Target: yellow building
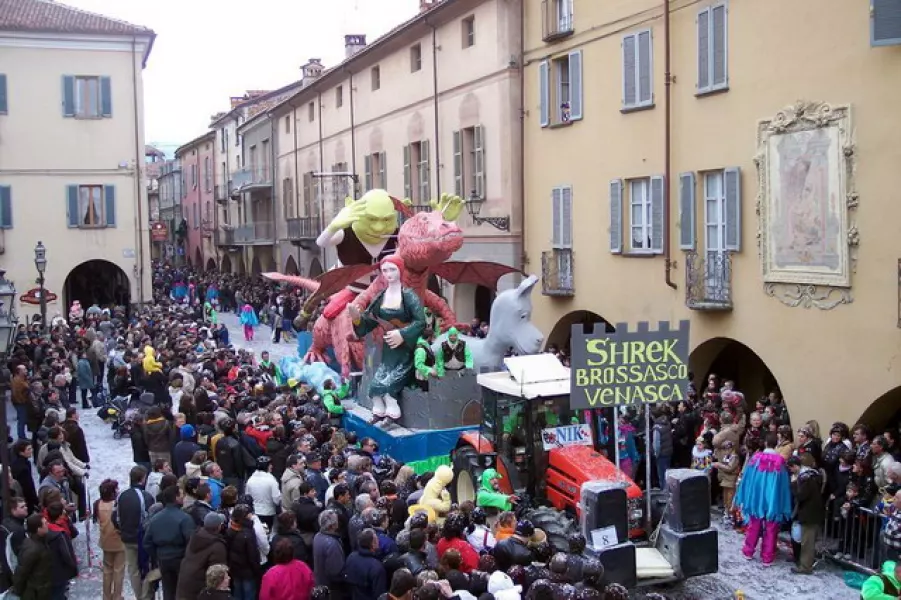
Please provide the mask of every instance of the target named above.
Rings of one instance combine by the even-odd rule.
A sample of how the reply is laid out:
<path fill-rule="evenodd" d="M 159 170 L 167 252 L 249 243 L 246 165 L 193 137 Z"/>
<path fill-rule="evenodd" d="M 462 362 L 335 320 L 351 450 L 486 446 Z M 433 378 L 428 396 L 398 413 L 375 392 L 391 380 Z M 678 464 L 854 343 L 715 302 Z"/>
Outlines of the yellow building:
<path fill-rule="evenodd" d="M 895 197 L 901 184 L 897 145 L 898 99 L 901 88 L 901 20 L 893 19 L 891 3 L 832 0 L 675 0 L 537 0 L 526 2 L 524 30 L 525 130 L 525 244 L 529 271 L 543 274 L 543 296 L 535 299 L 533 320 L 549 335 L 548 344 L 567 345 L 572 324 L 604 322 L 608 324 L 691 320 L 692 370 L 700 387 L 708 373 L 734 379 L 750 403 L 771 390 L 781 389 L 795 425 L 815 418 L 824 429 L 837 420 L 885 426 L 901 408 L 901 340 L 898 297 L 901 290 L 901 204 Z"/>

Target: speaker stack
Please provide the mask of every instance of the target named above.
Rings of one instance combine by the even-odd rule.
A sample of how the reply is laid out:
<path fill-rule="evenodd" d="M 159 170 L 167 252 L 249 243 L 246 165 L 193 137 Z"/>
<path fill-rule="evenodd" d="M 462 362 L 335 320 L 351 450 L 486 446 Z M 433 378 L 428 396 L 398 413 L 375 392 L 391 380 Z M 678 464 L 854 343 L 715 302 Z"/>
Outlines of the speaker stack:
<path fill-rule="evenodd" d="M 666 482 L 669 499 L 656 543 L 657 549 L 673 567 L 677 576 L 688 577 L 718 572 L 718 541 L 717 530 L 711 527 L 710 518 L 710 484 L 708 476 L 704 473 L 693 469 L 672 469 L 667 471 Z"/>
<path fill-rule="evenodd" d="M 583 484 L 580 497 L 581 531 L 588 543 L 586 552 L 600 561 L 604 567 L 604 583 L 618 583 L 632 589 L 637 584 L 636 550 L 635 545 L 628 538 L 629 529 L 628 520 L 627 484 L 622 482 L 590 481 Z M 594 546 L 593 531 L 606 529 L 609 533 L 610 527 L 614 531 L 616 539 L 608 538 L 610 545 Z"/>

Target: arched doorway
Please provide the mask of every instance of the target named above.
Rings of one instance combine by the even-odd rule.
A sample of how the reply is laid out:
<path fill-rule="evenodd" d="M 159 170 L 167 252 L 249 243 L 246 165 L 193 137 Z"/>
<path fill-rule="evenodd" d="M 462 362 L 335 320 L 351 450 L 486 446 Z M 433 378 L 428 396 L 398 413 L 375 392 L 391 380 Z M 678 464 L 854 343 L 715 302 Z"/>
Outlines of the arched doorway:
<path fill-rule="evenodd" d="M 224 273 L 232 273 L 232 262 L 228 254 L 224 254 L 221 261 L 221 271 Z"/>
<path fill-rule="evenodd" d="M 207 261 L 205 269 L 207 271 L 214 271 L 216 268 L 216 264 L 214 259 L 210 257 Z"/>
<path fill-rule="evenodd" d="M 689 359 L 689 368 L 700 396 L 706 388 L 709 375 L 715 374 L 721 383 L 729 379 L 735 383 L 735 389 L 743 393 L 747 409 L 752 409 L 758 399 L 772 392 L 779 392 L 779 386 L 776 377 L 760 356 L 748 346 L 734 339 L 717 337 L 707 340 L 696 347 L 691 353 Z"/>
<path fill-rule="evenodd" d="M 238 254 L 234 260 L 234 273 L 242 275 L 246 273 L 246 269 L 243 257 Z"/>
<path fill-rule="evenodd" d="M 203 261 L 201 251 L 199 247 L 195 248 L 194 259 L 194 266 L 199 269 L 203 267 Z"/>
<path fill-rule="evenodd" d="M 900 422 L 901 424 L 901 385 L 885 393 L 869 405 L 857 421 L 868 426 L 873 434 L 880 434 L 892 426 L 896 431 Z"/>
<path fill-rule="evenodd" d="M 495 291 L 487 287 L 479 285 L 476 288 L 474 296 L 474 312 L 475 318 L 482 322 L 490 322 L 490 317 L 491 307 L 496 295 Z"/>
<path fill-rule="evenodd" d="M 311 263 L 309 273 L 309 278 L 316 278 L 324 272 L 321 264 L 318 257 L 314 257 Z"/>
<path fill-rule="evenodd" d="M 546 348 L 555 347 L 559 349 L 564 349 L 569 353 L 572 325 L 581 324 L 585 332 L 591 332 L 595 324 L 604 324 L 606 332 L 611 332 L 615 331 L 614 327 L 605 319 L 592 311 L 582 310 L 570 312 L 566 315 L 557 321 L 546 341 Z"/>
<path fill-rule="evenodd" d="M 298 267 L 296 262 L 293 256 L 289 256 L 286 262 L 285 269 L 285 274 L 297 276 L 300 275 Z"/>
<path fill-rule="evenodd" d="M 255 256 L 252 261 L 251 266 L 251 275 L 257 275 L 262 273 L 262 269 L 261 264 L 259 257 Z"/>
<path fill-rule="evenodd" d="M 68 307 L 74 300 L 78 300 L 85 309 L 95 304 L 101 307 L 130 305 L 130 284 L 127 274 L 118 266 L 108 261 L 100 259 L 93 259 L 80 264 L 70 271 L 65 280 L 64 287 L 64 305 Z"/>

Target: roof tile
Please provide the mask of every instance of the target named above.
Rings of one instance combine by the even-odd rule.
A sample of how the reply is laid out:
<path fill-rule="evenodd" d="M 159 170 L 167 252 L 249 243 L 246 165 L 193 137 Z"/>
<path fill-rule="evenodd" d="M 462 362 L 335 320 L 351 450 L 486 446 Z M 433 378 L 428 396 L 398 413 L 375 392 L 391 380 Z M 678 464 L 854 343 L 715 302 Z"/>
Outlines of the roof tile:
<path fill-rule="evenodd" d="M 0 0 L 0 30 L 13 31 L 31 31 L 121 35 L 153 35 L 153 31 L 147 28 L 72 7 L 50 0 Z"/>

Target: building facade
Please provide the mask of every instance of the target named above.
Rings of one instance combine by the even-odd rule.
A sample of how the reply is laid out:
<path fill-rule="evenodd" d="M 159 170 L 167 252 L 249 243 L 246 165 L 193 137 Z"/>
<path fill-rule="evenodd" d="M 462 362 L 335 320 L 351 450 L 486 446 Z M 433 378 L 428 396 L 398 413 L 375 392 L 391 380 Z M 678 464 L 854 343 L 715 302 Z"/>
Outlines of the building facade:
<path fill-rule="evenodd" d="M 490 217 L 499 228 L 485 222 L 478 226 L 466 210 L 458 220 L 468 241 L 454 259 L 494 261 L 516 267 L 521 265 L 521 84 L 519 74 L 521 15 L 519 5 L 501 0 L 449 0 L 423 3 L 423 12 L 368 45 L 364 36 L 345 36 L 347 58 L 272 110 L 277 168 L 274 188 L 277 244 L 276 261 L 279 270 L 313 276 L 335 265 L 335 258 L 318 250 L 313 241 L 350 196 L 358 197 L 369 188 L 384 188 L 397 198 L 408 198 L 421 211 L 444 193 L 477 198 L 473 205 L 481 218 Z M 460 319 L 488 319 L 493 291 L 463 284 L 442 289 Z M 501 290 L 514 284 L 512 275 L 501 280 Z"/>
<path fill-rule="evenodd" d="M 209 131 L 177 149 L 175 155 L 181 166 L 184 191 L 181 211 L 186 225 L 185 248 L 185 256 L 188 263 L 199 269 L 215 267 L 215 250 L 212 239 L 214 229 L 215 131 Z"/>
<path fill-rule="evenodd" d="M 185 265 L 185 246 L 188 230 L 182 207 L 182 202 L 185 196 L 184 178 L 180 160 L 174 159 L 165 162 L 161 167 L 158 179 L 159 216 L 158 221 L 154 221 L 151 228 L 151 242 L 161 259 L 180 265 Z M 163 225 L 158 231 L 156 223 Z"/>
<path fill-rule="evenodd" d="M 533 319 L 555 345 L 567 346 L 572 325 L 615 327 L 620 323 L 691 321 L 691 369 L 701 390 L 709 372 L 734 380 L 750 402 L 773 390 L 783 393 L 794 425 L 817 419 L 825 434 L 833 421 L 866 422 L 878 428 L 890 422 L 901 404 L 899 308 L 901 243 L 894 228 L 901 206 L 890 198 L 901 182 L 893 151 L 895 102 L 901 81 L 885 75 L 901 68 L 901 23 L 874 5 L 829 0 L 698 2 L 548 0 L 525 3 L 525 106 L 526 248 L 530 272 L 543 272 L 543 296 L 534 300 Z"/>
<path fill-rule="evenodd" d="M 66 306 L 76 298 L 84 304 L 136 304 L 151 299 L 150 253 L 147 244 L 146 190 L 143 173 L 144 161 L 142 72 L 155 36 L 151 30 L 57 4 L 35 0 L 1 0 L 0 5 L 0 225 L 0 263 L 22 292 L 27 291 L 36 277 L 33 248 L 42 240 L 47 248 L 46 288 L 58 298 L 47 307 L 49 315 L 68 312 Z M 36 312 L 36 305 L 20 305 L 20 315 Z"/>

